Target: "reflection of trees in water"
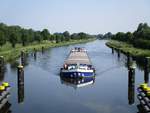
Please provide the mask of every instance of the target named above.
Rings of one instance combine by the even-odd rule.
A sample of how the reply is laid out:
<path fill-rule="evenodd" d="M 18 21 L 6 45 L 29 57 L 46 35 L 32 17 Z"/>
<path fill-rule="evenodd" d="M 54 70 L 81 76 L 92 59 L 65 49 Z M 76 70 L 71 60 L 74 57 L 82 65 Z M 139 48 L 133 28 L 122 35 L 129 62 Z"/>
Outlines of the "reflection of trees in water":
<path fill-rule="evenodd" d="M 124 63 L 125 67 L 127 67 L 128 68 L 131 62 L 132 61 L 136 61 L 136 65 L 138 69 L 143 71 L 144 69 L 145 71 L 145 67 L 146 61 L 145 63 L 146 58 L 144 57 L 132 57 L 134 56 L 130 57 L 130 60 L 128 62 L 128 57 L 126 55 L 127 59 L 126 57 L 126 62 Z M 150 61 L 149 64 L 150 66 Z"/>
<path fill-rule="evenodd" d="M 17 70 L 16 69 L 16 68 L 19 64 L 19 61 L 13 61 L 9 63 L 11 64 L 10 65 L 11 69 Z"/>
<path fill-rule="evenodd" d="M 143 57 L 133 57 L 133 60 L 135 60 L 137 65 L 137 68 L 141 70 L 144 70 L 145 66 L 145 58 Z"/>
<path fill-rule="evenodd" d="M 11 69 L 16 70 L 16 69 L 20 63 L 20 62 L 15 60 L 15 61 L 10 62 L 10 65 Z M 26 66 L 29 64 L 26 58 L 22 65 L 25 67 Z"/>

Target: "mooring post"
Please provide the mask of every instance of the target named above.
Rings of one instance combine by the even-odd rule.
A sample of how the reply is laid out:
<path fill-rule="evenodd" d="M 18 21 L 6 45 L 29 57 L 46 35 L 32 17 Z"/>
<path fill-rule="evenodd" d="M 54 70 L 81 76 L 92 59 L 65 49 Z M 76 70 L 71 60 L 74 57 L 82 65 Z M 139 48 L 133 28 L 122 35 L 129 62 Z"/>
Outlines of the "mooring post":
<path fill-rule="evenodd" d="M 118 54 L 118 58 L 120 58 L 120 50 L 118 48 L 117 52 Z"/>
<path fill-rule="evenodd" d="M 128 74 L 128 102 L 130 105 L 134 103 L 134 97 L 135 93 L 134 95 L 135 86 L 134 83 L 135 85 L 135 72 L 136 64 L 134 60 L 133 63 L 132 61 L 129 67 Z"/>
<path fill-rule="evenodd" d="M 114 54 L 114 48 L 112 46 L 112 54 Z"/>
<path fill-rule="evenodd" d="M 128 51 L 127 56 L 127 66 L 129 70 L 130 64 L 131 60 L 130 62 L 130 55 Z"/>
<path fill-rule="evenodd" d="M 22 65 L 19 65 L 18 68 L 18 103 L 19 103 L 23 102 L 24 98 L 24 70 Z"/>
<path fill-rule="evenodd" d="M 3 73 L 5 68 L 5 66 L 4 57 L 2 56 L 0 56 L 0 73 Z"/>
<path fill-rule="evenodd" d="M 22 103 L 24 100 L 24 84 L 20 84 L 19 86 L 18 84 L 18 103 Z"/>
<path fill-rule="evenodd" d="M 37 51 L 34 47 L 34 59 L 36 60 L 37 55 Z"/>
<path fill-rule="evenodd" d="M 25 58 L 26 56 L 24 51 L 21 51 L 21 63 L 24 67 L 25 62 Z"/>
<path fill-rule="evenodd" d="M 42 53 L 44 53 L 44 47 L 42 45 Z"/>
<path fill-rule="evenodd" d="M 19 65 L 18 68 L 18 85 L 20 85 L 24 84 L 24 70 L 22 65 Z"/>
<path fill-rule="evenodd" d="M 0 72 L 0 81 L 3 81 L 4 80 L 4 76 L 5 72 Z"/>
<path fill-rule="evenodd" d="M 149 66 L 150 61 L 150 57 L 146 57 L 145 60 L 144 75 L 144 79 L 145 83 L 148 83 L 149 81 L 149 72 L 150 64 Z"/>

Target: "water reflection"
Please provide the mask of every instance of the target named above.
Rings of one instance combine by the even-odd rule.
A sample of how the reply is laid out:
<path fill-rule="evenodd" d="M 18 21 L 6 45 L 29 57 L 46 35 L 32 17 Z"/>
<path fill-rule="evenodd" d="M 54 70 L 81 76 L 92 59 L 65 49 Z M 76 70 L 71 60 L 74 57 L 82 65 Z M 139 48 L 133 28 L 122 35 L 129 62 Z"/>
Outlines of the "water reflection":
<path fill-rule="evenodd" d="M 24 84 L 20 85 L 18 85 L 18 103 L 23 103 L 24 101 Z"/>
<path fill-rule="evenodd" d="M 27 57 L 25 57 L 25 58 L 21 60 L 21 63 L 24 67 L 28 65 L 28 64 L 27 60 L 28 62 Z"/>
<path fill-rule="evenodd" d="M 89 85 L 94 84 L 95 80 L 95 77 L 91 77 L 81 78 L 75 78 L 77 79 L 72 78 L 68 78 L 61 76 L 60 77 L 61 83 L 74 88 L 75 89 L 79 88 L 80 87 L 84 87 Z"/>
<path fill-rule="evenodd" d="M 11 69 L 16 70 L 16 68 L 19 64 L 19 61 L 18 61 L 14 60 L 16 61 L 10 62 L 10 65 Z"/>
<path fill-rule="evenodd" d="M 135 98 L 134 100 L 135 94 L 135 70 L 129 70 L 128 75 L 128 102 L 130 105 L 134 104 L 134 102 Z"/>
<path fill-rule="evenodd" d="M 5 72 L 3 71 L 4 72 L 0 72 L 0 81 L 1 83 L 4 79 L 4 76 Z"/>
<path fill-rule="evenodd" d="M 127 113 L 132 113 L 137 110 L 136 105 L 130 107 L 125 104 L 129 103 L 130 104 L 137 103 L 134 92 L 136 85 L 140 83 L 143 78 L 144 73 L 141 74 L 141 70 L 136 69 L 136 82 L 132 81 L 132 77 L 127 74 L 127 70 L 129 66 L 129 62 L 127 63 L 128 60 L 126 56 L 121 54 L 120 57 L 120 61 L 117 60 L 117 55 L 111 55 L 108 48 L 106 48 L 104 44 L 100 42 L 96 42 L 89 44 L 85 45 L 89 52 L 89 56 L 91 57 L 92 62 L 95 66 L 97 70 L 96 77 L 97 82 L 95 84 L 95 78 L 91 78 L 75 79 L 61 77 L 59 82 L 58 76 L 55 76 L 60 68 L 69 50 L 73 46 L 66 47 L 54 48 L 45 52 L 44 55 L 37 53 L 37 56 L 33 52 L 29 56 L 27 61 L 31 64 L 24 69 L 27 75 L 25 81 L 26 79 L 26 85 L 15 85 L 17 81 L 16 73 L 15 73 L 8 67 L 8 71 L 4 74 L 6 74 L 5 79 L 10 82 L 14 86 L 12 91 L 12 95 L 10 101 L 12 105 L 11 109 L 13 113 L 24 113 L 28 112 L 35 113 L 39 113 L 43 112 L 45 113 L 53 112 L 57 113 L 61 112 L 68 113 L 72 112 L 75 113 L 84 113 L 82 112 L 91 113 L 101 112 L 104 113 L 114 113 L 118 112 Z M 93 86 L 94 83 L 94 87 L 90 88 L 83 88 L 75 93 L 74 90 L 80 87 Z M 16 103 L 16 98 L 19 103 L 26 102 L 22 105 Z M 16 71 L 18 64 L 13 67 Z M 42 99 L 41 97 L 41 93 L 38 92 L 40 88 L 42 93 Z M 37 57 L 36 63 L 35 63 L 34 59 Z M 61 83 L 64 85 L 60 85 L 61 80 Z M 59 90 L 57 89 L 59 85 Z M 126 68 L 123 66 L 126 65 Z M 23 89 L 26 88 L 26 90 Z"/>
<path fill-rule="evenodd" d="M 11 108 L 11 104 L 7 101 L 6 103 L 2 108 L 1 110 L 0 108 L 0 113 L 11 113 L 10 106 Z"/>

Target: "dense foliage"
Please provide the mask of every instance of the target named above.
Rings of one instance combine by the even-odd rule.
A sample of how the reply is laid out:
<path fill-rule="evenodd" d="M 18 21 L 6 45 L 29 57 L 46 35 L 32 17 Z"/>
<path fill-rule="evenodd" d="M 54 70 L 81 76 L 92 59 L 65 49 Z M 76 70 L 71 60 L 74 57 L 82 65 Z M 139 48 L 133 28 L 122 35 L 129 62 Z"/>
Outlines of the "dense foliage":
<path fill-rule="evenodd" d="M 130 32 L 125 33 L 121 32 L 119 32 L 112 36 L 112 39 L 122 41 L 127 42 L 131 44 L 133 44 L 133 46 L 140 48 L 146 49 L 150 49 L 150 27 L 146 24 L 148 23 L 140 23 L 138 26 L 137 30 L 132 33 Z"/>
<path fill-rule="evenodd" d="M 36 42 L 35 41 L 40 43 L 41 41 L 46 40 L 50 41 L 54 43 L 58 43 L 60 42 L 72 40 L 87 39 L 94 37 L 90 35 L 82 32 L 81 33 L 77 33 L 71 34 L 67 31 L 66 31 L 63 33 L 58 33 L 50 34 L 50 32 L 46 29 L 41 30 L 43 31 L 36 31 L 32 29 L 25 29 L 19 26 L 7 26 L 6 24 L 2 23 L 0 23 L 0 46 L 3 46 L 6 42 L 10 42 L 13 48 L 14 47 L 15 49 L 15 45 L 18 43 L 23 44 L 21 45 L 25 46 L 32 43 L 32 42 Z"/>
<path fill-rule="evenodd" d="M 111 39 L 113 35 L 111 32 L 109 32 L 103 35 L 104 34 L 98 34 L 96 37 L 99 39 Z"/>

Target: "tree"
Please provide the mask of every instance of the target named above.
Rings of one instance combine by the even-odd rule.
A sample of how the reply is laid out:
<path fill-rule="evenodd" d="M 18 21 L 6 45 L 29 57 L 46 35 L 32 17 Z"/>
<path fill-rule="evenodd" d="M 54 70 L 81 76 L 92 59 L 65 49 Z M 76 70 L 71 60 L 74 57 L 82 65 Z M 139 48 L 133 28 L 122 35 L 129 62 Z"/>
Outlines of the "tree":
<path fill-rule="evenodd" d="M 127 32 L 125 35 L 127 41 L 129 42 L 133 41 L 133 34 L 131 32 Z"/>
<path fill-rule="evenodd" d="M 141 23 L 138 25 L 137 32 L 142 30 L 143 26 L 143 23 Z"/>
<path fill-rule="evenodd" d="M 40 43 L 42 41 L 42 37 L 40 33 L 40 31 L 36 31 L 38 32 L 35 32 L 35 41 L 38 41 Z"/>
<path fill-rule="evenodd" d="M 28 34 L 26 30 L 24 30 L 23 29 L 21 38 L 22 46 L 25 46 L 28 41 L 27 37 L 28 39 Z"/>
<path fill-rule="evenodd" d="M 67 31 L 66 30 L 63 34 L 63 35 L 65 39 L 65 41 L 69 41 L 70 39 L 70 33 Z"/>
<path fill-rule="evenodd" d="M 103 37 L 103 39 L 111 39 L 112 38 L 112 34 L 113 33 L 110 32 L 106 33 Z"/>
<path fill-rule="evenodd" d="M 13 48 L 15 48 L 15 46 L 17 42 L 17 37 L 16 33 L 12 32 L 9 38 L 9 42 L 10 42 Z"/>
<path fill-rule="evenodd" d="M 87 37 L 87 34 L 86 34 L 82 32 L 81 32 L 77 35 L 79 35 L 79 39 L 83 39 Z"/>
<path fill-rule="evenodd" d="M 55 36 L 56 43 L 62 42 L 61 41 L 62 34 L 58 33 L 56 33 Z"/>
<path fill-rule="evenodd" d="M 0 46 L 3 46 L 6 42 L 5 36 L 3 32 L 1 30 L 0 33 Z"/>
<path fill-rule="evenodd" d="M 48 39 L 50 35 L 49 31 L 47 29 L 43 29 L 43 32 L 42 30 L 41 34 L 44 40 L 48 40 Z"/>

